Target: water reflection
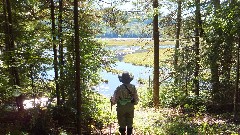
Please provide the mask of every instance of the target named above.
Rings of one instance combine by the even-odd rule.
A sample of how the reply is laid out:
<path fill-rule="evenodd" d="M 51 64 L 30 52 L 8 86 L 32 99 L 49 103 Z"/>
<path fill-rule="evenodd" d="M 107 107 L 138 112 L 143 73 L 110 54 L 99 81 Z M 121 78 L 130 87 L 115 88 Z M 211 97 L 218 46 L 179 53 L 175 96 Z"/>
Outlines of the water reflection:
<path fill-rule="evenodd" d="M 118 62 L 112 66 L 114 67 L 112 68 L 123 71 L 127 71 L 134 75 L 134 78 L 132 82 L 130 82 L 138 87 L 139 86 L 138 81 L 140 79 L 148 79 L 150 75 L 152 78 L 153 72 L 153 68 L 141 66 L 131 65 L 133 64 L 122 62 Z M 121 84 L 121 82 L 119 82 L 118 76 L 117 74 L 113 74 L 109 72 L 103 71 L 100 73 L 101 77 L 105 80 L 108 80 L 108 83 L 102 83 L 95 87 L 95 90 L 99 92 L 99 93 L 104 95 L 108 97 L 110 97 L 113 93 L 117 86 Z"/>

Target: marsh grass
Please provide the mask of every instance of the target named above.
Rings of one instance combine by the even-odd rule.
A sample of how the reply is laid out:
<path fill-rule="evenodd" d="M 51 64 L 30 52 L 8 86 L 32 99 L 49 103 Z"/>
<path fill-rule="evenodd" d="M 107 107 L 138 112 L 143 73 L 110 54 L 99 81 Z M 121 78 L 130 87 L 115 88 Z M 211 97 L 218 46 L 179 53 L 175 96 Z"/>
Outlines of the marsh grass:
<path fill-rule="evenodd" d="M 131 63 L 134 65 L 138 65 L 142 66 L 153 67 L 154 61 L 154 55 L 153 50 L 149 50 L 148 52 L 136 53 L 126 55 L 123 60 L 124 62 Z M 173 53 L 173 49 L 165 48 L 167 49 L 160 49 L 159 52 L 159 62 L 163 62 L 170 64 L 169 61 L 171 61 Z"/>
<path fill-rule="evenodd" d="M 140 46 L 149 45 L 153 45 L 153 40 L 151 39 L 143 39 L 139 38 L 138 40 L 138 38 L 134 39 L 136 38 L 130 39 L 132 38 L 126 39 L 114 39 L 109 38 L 105 39 L 99 39 L 97 40 L 104 43 L 108 46 L 120 45 L 133 46 Z M 173 41 L 160 41 L 159 44 L 162 45 L 172 45 L 176 43 Z"/>

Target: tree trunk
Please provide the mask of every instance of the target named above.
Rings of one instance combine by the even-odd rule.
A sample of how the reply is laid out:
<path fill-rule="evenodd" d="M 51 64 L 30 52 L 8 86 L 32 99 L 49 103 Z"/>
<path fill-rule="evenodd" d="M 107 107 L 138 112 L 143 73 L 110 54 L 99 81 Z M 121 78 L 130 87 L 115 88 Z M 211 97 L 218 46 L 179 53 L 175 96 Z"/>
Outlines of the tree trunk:
<path fill-rule="evenodd" d="M 54 12 L 55 8 L 54 4 L 54 0 L 51 0 L 51 13 L 52 29 L 52 43 L 54 56 L 54 60 L 53 62 L 54 68 L 55 78 L 54 78 L 56 85 L 56 91 L 57 101 L 57 105 L 60 105 L 60 96 L 59 87 L 58 72 L 58 61 L 56 41 L 56 35 L 55 20 L 55 14 Z"/>
<path fill-rule="evenodd" d="M 181 23 L 182 19 L 181 16 L 182 12 L 181 14 L 182 10 L 181 12 L 182 8 L 182 0 L 178 0 L 178 4 L 177 17 L 177 21 L 176 36 L 176 42 L 175 47 L 174 62 L 174 68 L 176 73 L 175 80 L 175 84 L 179 83 L 178 82 L 178 71 L 179 73 L 178 68 L 178 63 L 179 51 L 178 51 L 180 43 L 180 37 Z"/>
<path fill-rule="evenodd" d="M 224 32 L 225 38 L 225 44 L 223 44 L 223 57 L 221 61 L 222 70 L 222 74 L 223 78 L 222 80 L 223 94 L 225 95 L 225 99 L 224 100 L 228 102 L 232 102 L 232 99 L 230 98 L 234 92 L 233 91 L 231 80 L 231 74 L 233 61 L 233 57 L 234 51 L 233 53 L 234 47 L 234 42 L 235 44 L 234 38 L 236 37 L 232 34 L 228 34 L 230 33 L 230 31 L 227 33 Z M 235 1 L 230 1 L 229 3 L 230 7 L 235 8 Z M 228 23 L 229 27 L 234 28 L 232 21 L 233 20 L 228 20 Z"/>
<path fill-rule="evenodd" d="M 214 7 L 215 11 L 217 11 L 220 7 L 220 0 L 212 0 Z"/>
<path fill-rule="evenodd" d="M 153 31 L 154 47 L 154 77 L 153 94 L 153 100 L 155 108 L 158 108 L 159 106 L 159 38 L 158 21 L 158 0 L 153 0 L 153 6 L 155 13 L 154 11 L 153 26 Z"/>
<path fill-rule="evenodd" d="M 228 97 L 232 97 L 233 91 L 233 89 L 231 87 L 231 72 L 233 52 L 234 40 L 234 36 L 232 35 L 227 35 L 225 36 L 226 44 L 224 45 L 223 52 L 223 57 L 221 61 L 222 71 L 222 76 L 223 78 L 221 84 L 222 82 L 223 94 L 224 94 L 226 99 L 223 100 L 230 102 L 229 101 L 233 102 L 232 101 L 232 100 L 233 99 L 229 100 L 230 98 Z"/>
<path fill-rule="evenodd" d="M 12 16 L 11 5 L 10 0 L 6 0 L 3 4 L 5 4 L 5 6 L 4 6 L 6 10 L 5 13 L 6 13 L 5 16 L 6 29 L 5 30 L 5 39 L 7 55 L 7 63 L 9 67 L 10 65 L 9 69 L 12 80 L 12 85 L 15 87 L 20 87 L 20 80 L 18 70 L 15 64 L 16 64 L 16 62 L 14 54 L 15 48 L 13 32 L 13 25 Z M 16 102 L 18 109 L 18 111 L 20 111 L 24 110 L 23 101 L 23 97 L 21 93 L 17 98 L 16 96 Z"/>
<path fill-rule="evenodd" d="M 63 0 L 59 0 L 59 10 L 58 23 L 59 21 L 58 26 L 59 26 L 58 29 L 59 27 L 58 31 L 59 35 L 58 33 L 59 43 L 59 52 L 60 58 L 59 56 L 60 66 L 59 64 L 60 70 L 60 79 L 62 83 L 61 82 L 60 90 L 62 98 L 62 101 L 65 101 L 65 95 L 63 82 L 64 78 L 63 67 L 64 67 L 63 48 L 63 41 L 62 34 L 63 36 L 62 29 L 62 24 L 63 20 L 62 22 L 63 6 Z"/>
<path fill-rule="evenodd" d="M 81 135 L 82 133 L 81 124 L 82 118 L 81 120 L 81 115 L 82 109 L 81 111 L 82 101 L 82 93 L 80 85 L 80 51 L 79 36 L 79 32 L 78 15 L 78 0 L 74 0 L 74 22 L 75 38 L 75 57 L 76 55 L 75 64 L 75 73 L 76 71 L 75 80 L 75 88 L 77 96 L 77 129 L 78 135 Z"/>
<path fill-rule="evenodd" d="M 195 14 L 196 18 L 195 19 L 195 64 L 194 79 L 194 84 L 195 88 L 194 86 L 195 95 L 199 96 L 199 68 L 200 56 L 199 49 L 200 51 L 199 46 L 200 42 L 199 41 L 200 34 L 199 33 L 201 21 L 200 8 L 200 0 L 195 0 L 196 9 Z"/>
<path fill-rule="evenodd" d="M 212 90 L 213 102 L 218 102 L 219 98 L 220 98 L 219 91 L 220 91 L 219 88 L 220 83 L 219 78 L 219 67 L 218 63 L 219 55 L 219 48 L 218 48 L 221 43 L 219 42 L 221 41 L 215 41 L 213 44 L 211 52 L 212 52 L 211 56 L 210 57 L 210 62 L 211 62 L 210 66 L 211 72 L 211 76 Z M 216 12 L 220 7 L 220 0 L 214 0 L 212 1 L 213 3 L 216 17 L 217 15 L 218 17 L 218 13 Z M 221 32 L 217 32 L 219 30 L 215 30 L 217 33 L 215 34 L 221 35 Z"/>
<path fill-rule="evenodd" d="M 8 17 L 6 9 L 7 7 L 6 0 L 3 0 L 3 5 L 4 19 L 4 25 L 3 29 L 4 27 L 5 41 L 5 52 L 9 52 L 10 51 L 9 38 L 9 26 Z"/>
<path fill-rule="evenodd" d="M 237 98 L 239 98 L 238 94 L 239 90 L 239 58 L 240 44 L 240 33 L 238 37 L 238 41 L 237 56 L 237 62 L 236 77 L 235 87 L 234 100 L 234 119 L 237 120 L 238 118 L 238 114 L 237 116 L 238 110 L 238 103 L 239 99 Z"/>

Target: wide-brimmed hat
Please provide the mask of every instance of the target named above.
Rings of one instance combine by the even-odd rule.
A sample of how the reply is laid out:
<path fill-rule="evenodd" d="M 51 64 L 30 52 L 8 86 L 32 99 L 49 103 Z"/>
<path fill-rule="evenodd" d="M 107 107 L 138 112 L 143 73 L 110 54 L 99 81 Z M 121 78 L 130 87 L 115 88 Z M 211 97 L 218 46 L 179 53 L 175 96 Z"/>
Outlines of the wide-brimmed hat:
<path fill-rule="evenodd" d="M 129 74 L 130 73 L 126 71 L 121 74 L 123 75 L 118 75 L 119 81 L 123 83 L 128 84 L 132 81 L 134 77 L 133 76 Z"/>

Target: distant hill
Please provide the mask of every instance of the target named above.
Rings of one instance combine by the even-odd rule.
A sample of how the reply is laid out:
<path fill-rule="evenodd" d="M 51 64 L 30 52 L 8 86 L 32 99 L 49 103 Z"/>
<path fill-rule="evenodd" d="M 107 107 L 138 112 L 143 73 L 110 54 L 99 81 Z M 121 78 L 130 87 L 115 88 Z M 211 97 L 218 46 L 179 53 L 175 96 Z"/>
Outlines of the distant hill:
<path fill-rule="evenodd" d="M 152 38 L 152 28 L 149 28 L 149 26 L 152 21 L 150 20 L 140 21 L 136 19 L 133 19 L 124 25 L 118 25 L 114 28 L 112 28 L 108 26 L 102 26 L 103 31 L 104 32 L 96 37 L 98 38 Z"/>

